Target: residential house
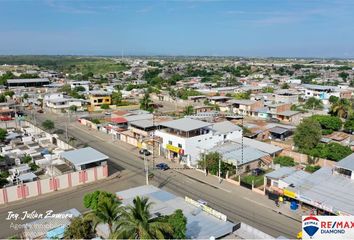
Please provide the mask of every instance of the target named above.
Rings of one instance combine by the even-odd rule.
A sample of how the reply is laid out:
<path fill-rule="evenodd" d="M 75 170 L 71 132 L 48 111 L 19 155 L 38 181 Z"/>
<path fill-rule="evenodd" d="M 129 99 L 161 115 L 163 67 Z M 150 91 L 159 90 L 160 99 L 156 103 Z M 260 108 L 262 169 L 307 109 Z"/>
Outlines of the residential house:
<path fill-rule="evenodd" d="M 242 129 L 236 125 L 235 125 L 230 122 L 210 123 L 188 118 L 183 118 L 181 119 L 160 123 L 160 127 L 154 134 L 162 139 L 161 152 L 169 159 L 175 159 L 189 166 L 195 166 L 199 158 L 202 149 L 211 148 L 222 142 L 229 140 L 233 140 L 241 137 L 242 133 Z"/>
<path fill-rule="evenodd" d="M 88 97 L 89 102 L 90 106 L 90 111 L 94 111 L 97 108 L 104 104 L 109 105 L 111 105 L 112 101 L 111 97 L 111 93 L 106 92 L 97 90 L 98 91 L 90 91 Z"/>

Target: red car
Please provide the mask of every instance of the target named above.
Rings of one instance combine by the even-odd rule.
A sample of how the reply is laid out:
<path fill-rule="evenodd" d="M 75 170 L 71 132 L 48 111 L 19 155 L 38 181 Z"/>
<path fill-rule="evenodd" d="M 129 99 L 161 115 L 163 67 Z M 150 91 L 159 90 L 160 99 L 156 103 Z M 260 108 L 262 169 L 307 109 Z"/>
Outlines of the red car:
<path fill-rule="evenodd" d="M 0 120 L 3 121 L 9 121 L 13 119 L 9 116 L 0 116 Z"/>

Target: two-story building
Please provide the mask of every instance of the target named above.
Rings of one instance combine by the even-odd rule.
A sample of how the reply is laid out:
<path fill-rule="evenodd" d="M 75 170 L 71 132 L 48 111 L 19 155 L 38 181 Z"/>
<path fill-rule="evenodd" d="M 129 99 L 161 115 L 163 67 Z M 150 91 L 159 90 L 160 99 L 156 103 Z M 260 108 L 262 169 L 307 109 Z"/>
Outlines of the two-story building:
<path fill-rule="evenodd" d="M 71 81 L 70 84 L 72 90 L 76 88 L 77 87 L 83 87 L 87 93 L 89 90 L 90 81 Z"/>
<path fill-rule="evenodd" d="M 262 108 L 264 105 L 263 101 L 249 100 L 230 100 L 225 104 L 221 106 L 220 107 L 220 111 L 231 112 L 240 115 L 249 116 L 253 115 L 251 114 L 258 109 Z"/>
<path fill-rule="evenodd" d="M 111 105 L 112 102 L 111 97 L 111 93 L 104 91 L 100 91 L 96 90 L 98 91 L 90 91 L 88 97 L 89 102 L 91 111 L 94 111 L 96 107 L 99 107 L 104 104 L 109 105 Z"/>
<path fill-rule="evenodd" d="M 196 166 L 197 162 L 199 159 L 202 149 L 211 148 L 224 141 L 229 140 L 233 140 L 242 137 L 242 129 L 236 125 L 228 121 L 216 123 L 210 123 L 188 118 L 184 118 L 176 120 L 161 123 L 158 130 L 154 134 L 162 139 L 161 149 L 161 153 L 169 159 L 174 159 L 189 166 Z"/>

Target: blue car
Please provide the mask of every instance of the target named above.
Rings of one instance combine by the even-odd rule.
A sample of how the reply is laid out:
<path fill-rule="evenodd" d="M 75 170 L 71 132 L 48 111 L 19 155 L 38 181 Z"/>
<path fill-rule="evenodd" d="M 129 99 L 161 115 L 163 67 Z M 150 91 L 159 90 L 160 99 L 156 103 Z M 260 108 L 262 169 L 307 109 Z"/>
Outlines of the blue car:
<path fill-rule="evenodd" d="M 157 169 L 165 171 L 166 170 L 170 169 L 170 167 L 165 163 L 160 163 L 155 166 Z"/>

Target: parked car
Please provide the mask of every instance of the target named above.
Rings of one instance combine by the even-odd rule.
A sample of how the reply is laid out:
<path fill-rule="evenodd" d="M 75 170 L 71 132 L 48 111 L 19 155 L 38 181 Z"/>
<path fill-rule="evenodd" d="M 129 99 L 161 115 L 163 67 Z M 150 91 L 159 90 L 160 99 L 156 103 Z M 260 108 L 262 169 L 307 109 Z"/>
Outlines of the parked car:
<path fill-rule="evenodd" d="M 197 202 L 201 204 L 202 205 L 203 205 L 207 206 L 208 202 L 202 199 L 199 199 Z"/>
<path fill-rule="evenodd" d="M 157 169 L 165 171 L 166 170 L 170 169 L 171 168 L 167 165 L 169 164 L 164 163 L 160 163 L 156 165 L 156 167 Z"/>
<path fill-rule="evenodd" d="M 40 113 L 44 113 L 45 112 L 41 109 L 40 109 L 36 112 Z"/>
<path fill-rule="evenodd" d="M 258 176 L 264 173 L 264 170 L 260 168 L 257 168 L 252 170 L 252 175 L 254 176 Z"/>
<path fill-rule="evenodd" d="M 281 121 L 279 119 L 275 118 L 272 118 L 268 119 L 269 122 L 274 123 L 278 123 Z"/>
<path fill-rule="evenodd" d="M 105 115 L 111 115 L 111 112 L 104 112 Z"/>
<path fill-rule="evenodd" d="M 144 155 L 147 156 L 151 155 L 151 153 L 146 149 L 141 149 L 140 148 L 139 153 Z"/>

